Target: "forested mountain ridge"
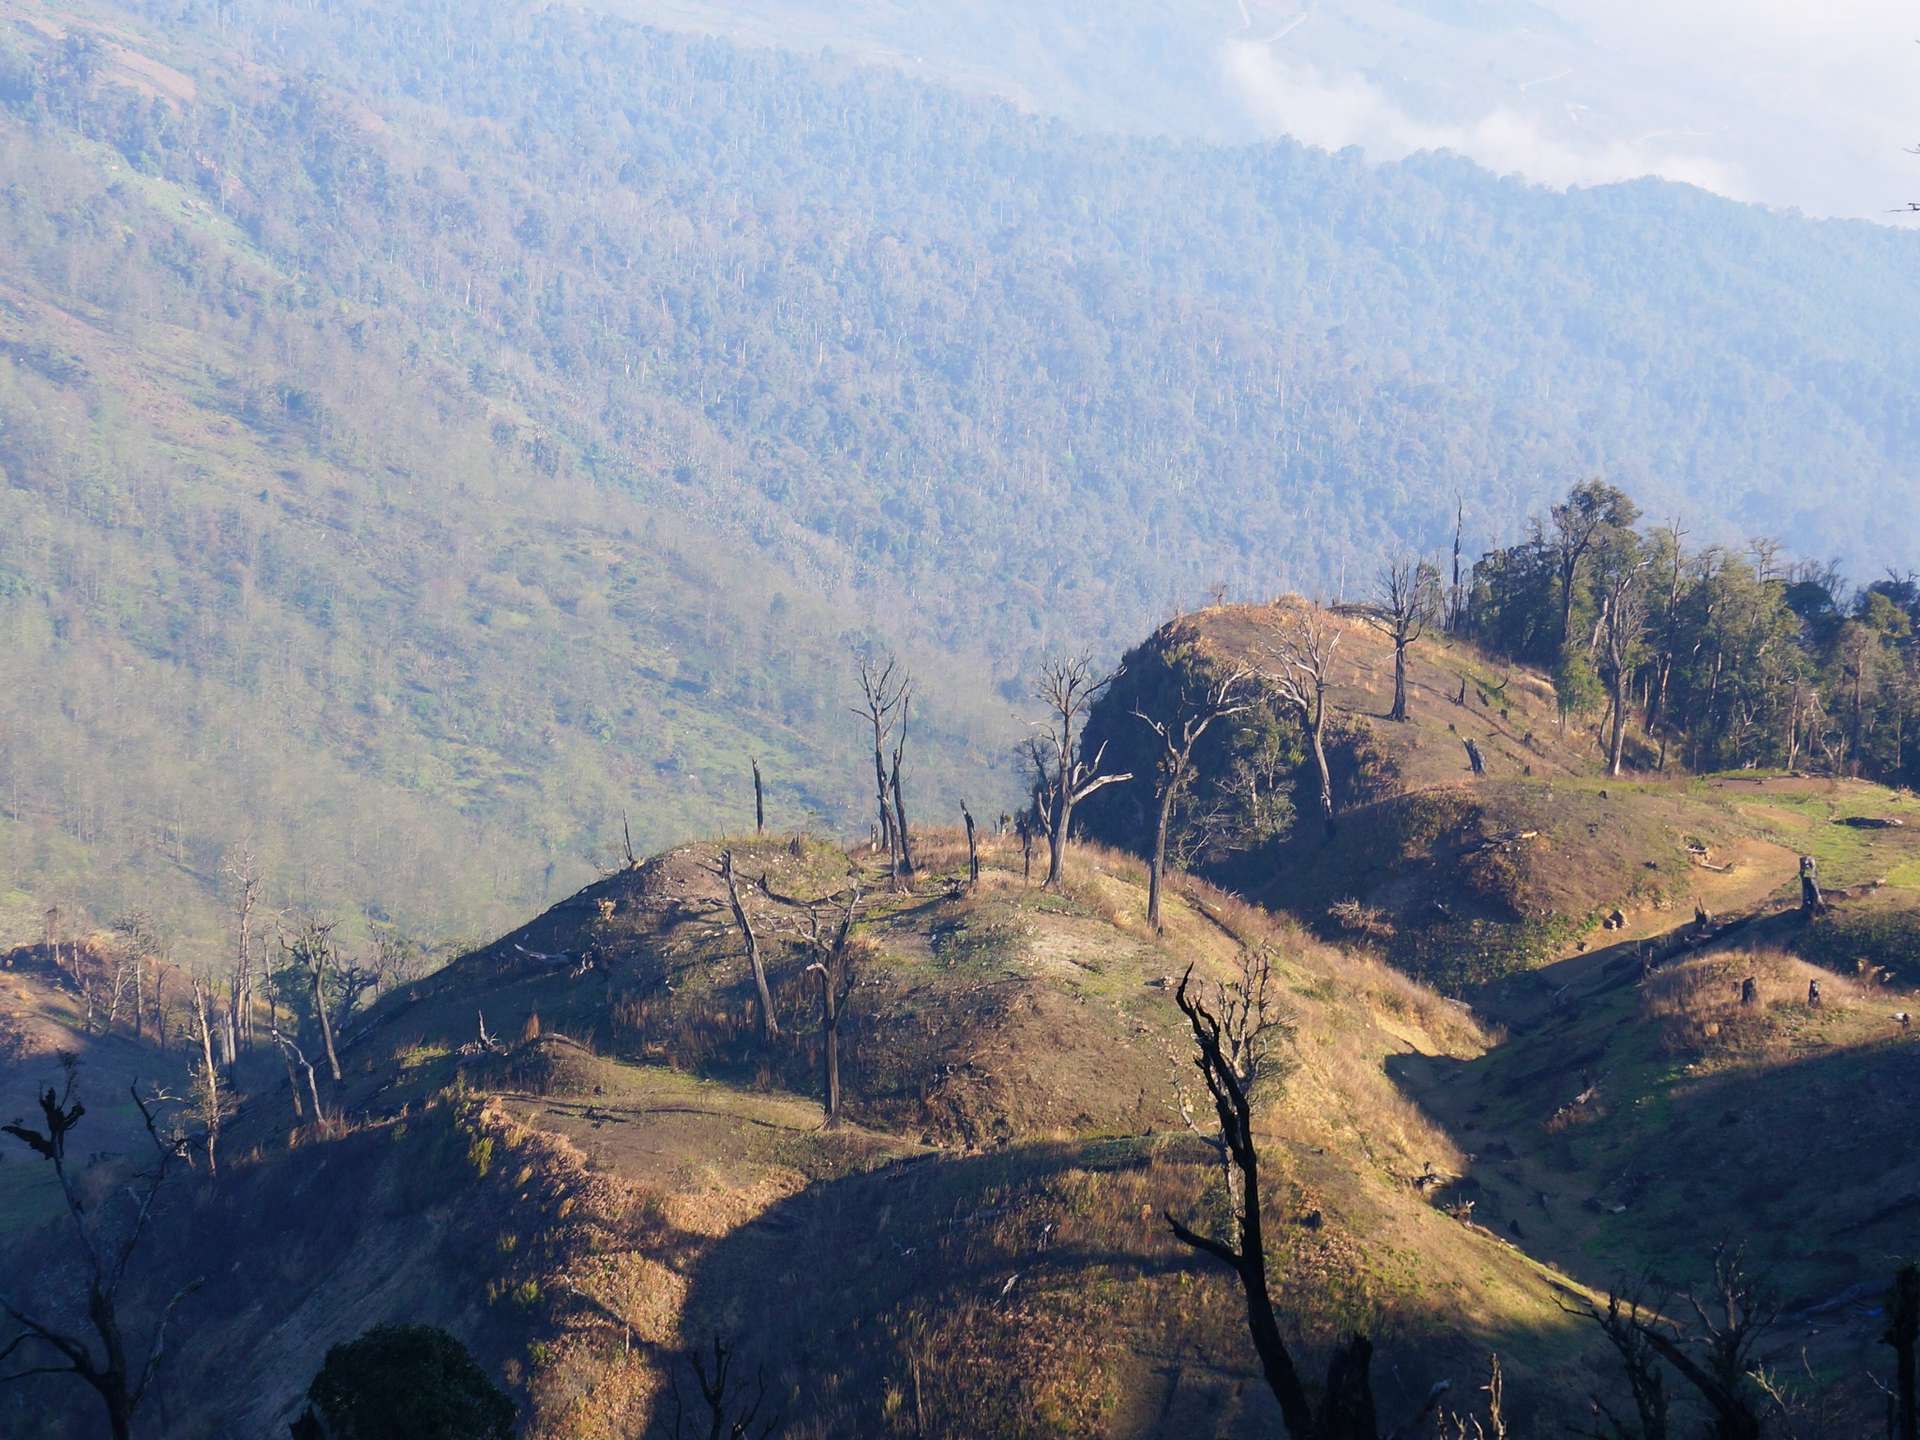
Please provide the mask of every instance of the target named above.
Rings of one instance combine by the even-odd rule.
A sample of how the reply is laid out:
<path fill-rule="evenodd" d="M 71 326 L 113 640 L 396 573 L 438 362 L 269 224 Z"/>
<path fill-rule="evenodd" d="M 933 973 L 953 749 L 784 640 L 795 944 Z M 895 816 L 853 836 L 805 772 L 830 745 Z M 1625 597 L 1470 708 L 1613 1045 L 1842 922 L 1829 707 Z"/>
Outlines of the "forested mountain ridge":
<path fill-rule="evenodd" d="M 727 813 L 717 796 L 742 751 L 780 748 L 805 805 L 844 818 L 859 778 L 846 763 L 843 656 L 874 637 L 980 653 L 977 666 L 1007 686 L 1054 646 L 1116 647 L 1217 581 L 1235 592 L 1337 585 L 1386 544 L 1432 544 L 1464 492 L 1470 529 L 1491 539 L 1536 501 L 1593 468 L 1618 478 L 1658 514 L 1682 503 L 1731 532 L 1785 527 L 1866 567 L 1895 560 L 1902 537 L 1863 497 L 1906 492 L 1920 344 L 1901 299 L 1913 239 L 1867 226 L 1806 223 L 1648 184 L 1557 197 L 1439 157 L 1377 169 L 1289 145 L 1229 149 L 1077 135 L 1009 108 L 836 63 L 665 35 L 565 8 L 223 5 L 216 15 L 168 3 L 73 11 L 10 4 L 0 48 L 5 314 L 11 360 L 0 445 L 16 521 L 0 558 L 15 643 L 7 762 L 39 791 L 7 809 L 27 878 L 71 874 L 137 832 L 140 851 L 204 888 L 239 836 L 210 777 L 247 774 L 204 750 L 210 735 L 261 746 L 254 776 L 337 766 L 321 797 L 272 799 L 261 832 L 334 825 L 352 856 L 381 810 L 417 817 L 360 875 L 287 887 L 397 913 L 391 854 L 504 853 L 447 828 L 479 820 L 579 867 L 628 807 L 643 845 Z M 944 767 L 962 740 L 998 747 L 1009 721 L 990 693 L 960 705 L 935 677 L 922 712 Z M 52 724 L 109 693 L 100 675 L 135 678 L 150 725 Z M 270 515 L 286 542 L 265 567 L 218 539 Z M 397 887 L 472 914 L 471 869 Z M 272 574 L 277 635 L 235 606 Z M 198 746 L 160 792 L 154 761 L 187 736 Z M 278 653 L 284 685 L 262 705 L 259 654 Z M 540 880 L 522 868 L 498 883 L 523 899 Z M 117 832 L 92 824 L 89 806 L 124 816 Z"/>

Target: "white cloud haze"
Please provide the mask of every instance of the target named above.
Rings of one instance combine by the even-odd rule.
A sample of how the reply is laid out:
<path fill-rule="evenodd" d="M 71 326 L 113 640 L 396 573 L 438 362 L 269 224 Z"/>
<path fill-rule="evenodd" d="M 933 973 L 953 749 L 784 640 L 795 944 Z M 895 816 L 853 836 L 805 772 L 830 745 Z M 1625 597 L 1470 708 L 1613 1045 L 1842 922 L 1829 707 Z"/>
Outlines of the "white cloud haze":
<path fill-rule="evenodd" d="M 1452 149 L 1498 171 L 1561 187 L 1657 175 L 1742 198 L 1824 214 L 1876 216 L 1920 194 L 1920 160 L 1905 151 L 1920 135 L 1920 0 L 1668 0 L 1548 0 L 1536 7 L 1481 5 L 1506 23 L 1466 27 L 1436 22 L 1417 0 L 1405 4 L 1304 10 L 1290 2 L 1260 6 L 1245 37 L 1223 45 L 1220 61 L 1231 95 L 1262 128 L 1333 149 L 1356 144 L 1380 160 L 1428 149 Z M 1446 7 L 1472 15 L 1474 3 Z"/>

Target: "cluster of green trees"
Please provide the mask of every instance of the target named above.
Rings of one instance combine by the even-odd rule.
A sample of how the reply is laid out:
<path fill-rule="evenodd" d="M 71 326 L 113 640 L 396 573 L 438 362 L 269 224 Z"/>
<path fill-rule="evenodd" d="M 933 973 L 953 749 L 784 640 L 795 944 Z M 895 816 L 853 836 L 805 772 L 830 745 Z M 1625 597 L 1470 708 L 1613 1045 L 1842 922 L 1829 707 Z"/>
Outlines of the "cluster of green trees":
<path fill-rule="evenodd" d="M 1487 553 L 1474 567 L 1458 621 L 1487 649 L 1552 670 L 1565 717 L 1596 717 L 1610 769 L 1663 767 L 1675 752 L 1694 770 L 1814 767 L 1906 786 L 1920 780 L 1920 580 L 1906 573 L 1851 588 L 1836 564 L 1790 559 L 1784 543 L 1762 537 L 1739 547 L 1695 543 L 1683 526 L 1648 524 L 1628 494 L 1597 479 L 1578 485 L 1515 545 Z"/>

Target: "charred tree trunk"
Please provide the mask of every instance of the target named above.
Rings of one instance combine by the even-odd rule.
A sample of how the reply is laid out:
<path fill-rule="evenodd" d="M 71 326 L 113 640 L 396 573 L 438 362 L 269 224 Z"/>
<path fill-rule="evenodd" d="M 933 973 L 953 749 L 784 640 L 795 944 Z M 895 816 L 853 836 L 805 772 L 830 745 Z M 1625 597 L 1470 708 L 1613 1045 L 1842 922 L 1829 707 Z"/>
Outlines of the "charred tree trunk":
<path fill-rule="evenodd" d="M 324 1117 L 317 1082 L 316 1071 L 297 1042 L 274 1026 L 270 1028 L 269 1034 L 281 1050 L 287 1067 L 293 1108 L 296 1120 L 302 1119 L 302 1106 L 299 1093 L 300 1078 L 304 1078 L 316 1124 Z"/>
<path fill-rule="evenodd" d="M 847 943 L 860 896 L 857 885 L 848 894 L 846 905 L 831 942 L 822 944 L 817 914 L 810 914 L 812 947 L 820 957 L 807 968 L 820 979 L 822 1020 L 823 1106 L 828 1127 L 836 1123 L 841 1107 L 841 1090 L 839 1052 L 839 1029 L 846 1001 L 852 989 L 852 978 L 848 971 Z"/>
<path fill-rule="evenodd" d="M 961 806 L 968 848 L 969 876 L 969 889 L 977 889 L 980 877 L 980 867 L 977 842 L 976 823 L 963 799 Z"/>
<path fill-rule="evenodd" d="M 1894 1426 L 1890 1433 L 1893 1440 L 1920 1440 L 1920 1402 L 1916 1396 L 1916 1344 L 1920 1339 L 1920 1266 L 1908 1264 L 1897 1273 L 1887 1308 L 1888 1324 L 1881 1341 L 1895 1350 L 1896 1375 L 1892 1401 Z"/>
<path fill-rule="evenodd" d="M 1063 783 L 1055 797 L 1052 826 L 1049 831 L 1049 863 L 1044 885 L 1048 888 L 1058 887 L 1062 877 L 1066 839 L 1073 806 L 1071 787 Z"/>
<path fill-rule="evenodd" d="M 1163 777 L 1159 799 L 1155 838 L 1149 864 L 1148 922 L 1157 931 L 1162 929 L 1162 891 L 1169 828 L 1180 777 Z"/>
<path fill-rule="evenodd" d="M 1406 678 L 1406 645 L 1396 640 L 1394 655 L 1395 672 L 1394 677 L 1395 687 L 1392 708 L 1388 717 L 1390 721 L 1404 723 L 1408 718 Z"/>
<path fill-rule="evenodd" d="M 909 877 L 915 873 L 915 867 L 910 848 L 909 831 L 904 804 L 901 775 L 902 759 L 906 727 L 905 701 L 903 700 L 901 727 L 893 754 L 889 784 L 899 846 L 901 871 Z"/>
<path fill-rule="evenodd" d="M 1229 1041 L 1220 1019 L 1189 993 L 1192 977 L 1190 968 L 1176 993 L 1176 1001 L 1189 1023 L 1199 1054 L 1196 1060 L 1215 1106 L 1221 1139 L 1240 1193 L 1236 1198 L 1237 1246 L 1191 1231 L 1169 1212 L 1164 1217 L 1177 1238 L 1190 1247 L 1219 1261 L 1235 1273 L 1243 1292 L 1251 1338 L 1265 1378 L 1278 1403 L 1289 1435 L 1295 1440 L 1377 1440 L 1378 1432 L 1369 1374 L 1372 1344 L 1358 1334 L 1337 1348 L 1330 1361 L 1325 1396 L 1317 1414 L 1310 1402 L 1278 1325 L 1268 1283 L 1259 1179 L 1259 1161 L 1246 1082 L 1227 1052 Z"/>
<path fill-rule="evenodd" d="M 336 1049 L 330 1012 L 325 1000 L 323 989 L 324 967 L 314 962 L 309 968 L 311 1002 L 320 1030 L 329 1073 L 334 1083 L 339 1083 L 343 1078 Z"/>
<path fill-rule="evenodd" d="M 755 809 L 756 835 L 764 835 L 765 825 L 764 791 L 761 771 L 756 758 L 751 761 Z"/>
<path fill-rule="evenodd" d="M 737 888 L 732 851 L 723 853 L 721 871 L 736 922 L 741 931 L 756 991 L 759 1037 L 763 1047 L 777 1039 L 780 1033 L 764 965 L 757 939 Z"/>
<path fill-rule="evenodd" d="M 1336 832 L 1336 823 L 1332 779 L 1323 740 L 1324 718 L 1322 714 L 1310 728 L 1310 740 L 1319 780 L 1319 804 L 1326 838 L 1332 839 Z"/>
<path fill-rule="evenodd" d="M 202 1069 L 199 1086 L 204 1134 L 204 1148 L 210 1175 L 217 1174 L 216 1150 L 220 1128 L 222 1101 L 219 1089 L 220 1070 L 216 1063 L 208 1013 L 212 1000 L 197 976 L 192 979 L 191 990 L 194 1013 L 201 1049 Z"/>

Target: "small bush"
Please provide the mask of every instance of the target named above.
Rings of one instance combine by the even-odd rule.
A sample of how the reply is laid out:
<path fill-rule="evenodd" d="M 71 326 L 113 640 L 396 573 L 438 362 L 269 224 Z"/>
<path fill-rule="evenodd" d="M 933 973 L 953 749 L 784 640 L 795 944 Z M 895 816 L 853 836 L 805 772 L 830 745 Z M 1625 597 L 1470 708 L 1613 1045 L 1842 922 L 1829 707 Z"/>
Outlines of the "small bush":
<path fill-rule="evenodd" d="M 307 1394 L 312 1407 L 326 1421 L 327 1434 L 337 1440 L 511 1440 L 515 1417 L 513 1403 L 491 1382 L 458 1339 L 444 1331 L 429 1326 L 381 1326 L 346 1344 L 333 1346 Z"/>

